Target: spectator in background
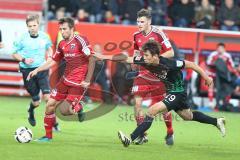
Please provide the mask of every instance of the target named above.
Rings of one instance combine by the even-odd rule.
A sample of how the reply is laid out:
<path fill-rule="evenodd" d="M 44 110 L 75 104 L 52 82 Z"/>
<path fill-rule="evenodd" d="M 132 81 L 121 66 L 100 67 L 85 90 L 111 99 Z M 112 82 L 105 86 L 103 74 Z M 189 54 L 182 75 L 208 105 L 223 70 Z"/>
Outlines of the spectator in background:
<path fill-rule="evenodd" d="M 64 7 L 61 7 L 57 9 L 55 15 L 55 19 L 58 20 L 66 16 L 65 9 Z"/>
<path fill-rule="evenodd" d="M 237 31 L 239 30 L 238 26 L 240 23 L 240 11 L 239 7 L 234 5 L 234 1 L 232 0 L 225 0 L 221 7 L 218 11 L 218 13 L 217 18 L 220 24 L 220 29 L 222 30 Z"/>
<path fill-rule="evenodd" d="M 124 9 L 122 17 L 123 18 L 122 23 L 122 24 L 127 25 L 135 25 L 136 23 L 137 16 L 136 14 L 142 7 L 143 9 L 144 3 L 142 0 L 124 0 L 124 5 L 123 3 Z"/>
<path fill-rule="evenodd" d="M 74 18 L 76 16 L 80 8 L 81 9 L 85 9 L 83 10 L 89 14 L 91 11 L 92 7 L 93 7 L 96 5 L 92 3 L 92 0 L 70 0 L 70 3 L 69 1 L 71 8 L 71 10 L 73 14 L 72 14 Z"/>
<path fill-rule="evenodd" d="M 237 78 L 238 74 L 234 67 L 234 63 L 230 54 L 226 52 L 224 43 L 219 43 L 217 46 L 217 50 L 213 52 L 208 56 L 207 61 L 207 65 L 210 67 L 212 74 L 216 81 L 215 85 L 216 89 L 216 96 L 217 106 L 219 110 L 223 105 L 223 103 L 226 103 L 227 96 L 230 96 L 238 84 L 237 83 Z"/>
<path fill-rule="evenodd" d="M 111 101 L 111 97 L 109 96 L 110 88 L 108 81 L 107 74 L 107 66 L 106 61 L 97 61 L 95 65 L 95 68 L 93 76 L 94 78 L 94 82 L 98 83 L 101 87 L 102 91 L 102 96 L 103 94 L 102 100 L 106 103 L 110 103 Z M 102 54 L 102 49 L 100 45 L 99 44 L 95 44 L 93 48 L 94 51 L 99 54 Z"/>
<path fill-rule="evenodd" d="M 76 24 L 80 22 L 88 22 L 89 20 L 89 14 L 87 12 L 86 13 L 84 9 L 79 9 L 76 16 L 75 20 L 75 24 Z"/>
<path fill-rule="evenodd" d="M 102 1 L 98 0 L 88 0 L 91 1 L 92 4 L 89 12 L 89 22 L 94 23 L 101 23 L 102 21 L 103 16 L 102 5 Z"/>
<path fill-rule="evenodd" d="M 108 23 L 115 24 L 116 22 L 115 16 L 113 15 L 111 10 L 109 10 L 105 12 L 105 15 L 103 21 L 104 23 Z"/>
<path fill-rule="evenodd" d="M 120 10 L 120 4 L 122 0 L 108 0 L 108 8 L 112 13 L 114 15 L 115 21 L 116 23 L 120 23 L 120 18 L 119 14 Z"/>
<path fill-rule="evenodd" d="M 171 8 L 170 11 L 170 16 L 173 21 L 174 26 L 179 27 L 188 27 L 192 22 L 193 21 L 195 12 L 194 11 L 194 3 L 189 0 L 180 0 L 180 3 L 175 2 Z"/>
<path fill-rule="evenodd" d="M 167 24 L 167 19 L 166 21 L 167 13 L 167 0 L 150 0 L 149 3 L 149 8 L 147 9 L 151 10 L 152 16 L 152 24 L 155 25 L 162 25 L 166 26 Z"/>
<path fill-rule="evenodd" d="M 215 19 L 215 7 L 211 4 L 210 4 L 209 0 L 202 0 L 200 5 L 195 8 L 195 16 L 196 26 L 197 28 L 210 29 Z"/>
<path fill-rule="evenodd" d="M 48 4 L 49 8 L 47 15 L 49 20 L 50 20 L 56 19 L 56 13 L 59 8 L 64 8 L 64 12 L 68 12 L 69 13 L 71 12 L 71 8 L 69 4 L 69 0 L 48 0 Z"/>

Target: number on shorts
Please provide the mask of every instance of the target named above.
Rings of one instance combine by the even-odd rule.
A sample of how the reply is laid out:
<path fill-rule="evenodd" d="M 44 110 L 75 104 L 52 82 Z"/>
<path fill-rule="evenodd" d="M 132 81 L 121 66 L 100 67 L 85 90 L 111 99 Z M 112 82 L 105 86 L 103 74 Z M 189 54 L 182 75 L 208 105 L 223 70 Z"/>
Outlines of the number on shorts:
<path fill-rule="evenodd" d="M 168 94 L 166 97 L 168 100 L 169 101 L 174 101 L 176 97 L 175 95 Z"/>

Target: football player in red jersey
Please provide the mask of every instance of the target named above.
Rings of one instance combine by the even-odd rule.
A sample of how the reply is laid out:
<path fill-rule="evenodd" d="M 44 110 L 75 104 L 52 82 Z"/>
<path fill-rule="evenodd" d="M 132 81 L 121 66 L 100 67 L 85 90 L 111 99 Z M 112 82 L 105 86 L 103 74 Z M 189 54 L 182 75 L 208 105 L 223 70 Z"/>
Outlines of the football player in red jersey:
<path fill-rule="evenodd" d="M 86 38 L 76 34 L 74 34 L 74 20 L 71 18 L 63 18 L 59 20 L 59 29 L 62 35 L 63 39 L 59 44 L 57 49 L 54 55 L 45 64 L 30 72 L 28 78 L 30 78 L 37 74 L 40 71 L 45 70 L 49 68 L 57 62 L 64 58 L 66 61 L 66 67 L 64 71 L 64 74 L 56 85 L 56 89 L 52 90 L 50 97 L 47 103 L 46 108 L 44 120 L 44 125 L 46 133 L 42 138 L 36 140 L 42 142 L 49 142 L 52 138 L 52 127 L 55 123 L 56 116 L 55 115 L 55 111 L 59 103 L 65 100 L 70 103 L 69 110 L 65 110 L 64 115 L 69 115 L 81 112 L 82 107 L 79 103 L 75 103 L 80 101 L 83 96 L 85 88 L 89 86 L 90 82 L 94 69 L 95 63 L 94 59 L 91 55 L 92 52 L 88 41 Z"/>
<path fill-rule="evenodd" d="M 143 99 L 150 95 L 152 100 L 152 104 L 157 102 L 163 100 L 165 93 L 166 93 L 165 88 L 163 83 L 159 80 L 151 73 L 142 67 L 140 67 L 138 76 L 134 80 L 134 84 L 132 88 L 132 92 L 134 95 L 135 101 L 135 105 L 134 109 L 135 113 L 135 119 L 138 126 L 142 123 L 144 119 L 143 111 L 141 107 Z M 141 49 L 143 44 L 150 40 L 154 40 L 159 43 L 162 47 L 161 56 L 169 58 L 174 56 L 174 52 L 172 48 L 171 44 L 168 38 L 163 31 L 156 27 L 151 25 L 151 12 L 145 9 L 141 9 L 137 14 L 137 23 L 139 31 L 134 34 L 134 56 L 140 55 L 143 56 Z M 167 129 L 167 134 L 165 138 L 167 145 L 173 145 L 174 143 L 173 139 L 172 116 L 170 112 L 168 113 L 164 113 L 163 116 Z M 137 139 L 135 144 L 142 144 L 148 141 L 147 137 L 145 132 L 145 134 L 141 136 Z"/>

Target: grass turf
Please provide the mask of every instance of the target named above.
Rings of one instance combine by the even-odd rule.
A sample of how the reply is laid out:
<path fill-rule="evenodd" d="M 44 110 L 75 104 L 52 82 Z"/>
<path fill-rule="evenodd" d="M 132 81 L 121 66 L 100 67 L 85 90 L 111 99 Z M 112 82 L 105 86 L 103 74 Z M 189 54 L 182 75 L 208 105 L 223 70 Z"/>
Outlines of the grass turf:
<path fill-rule="evenodd" d="M 37 122 L 37 127 L 31 127 L 27 121 L 27 109 L 30 98 L 4 97 L 0 97 L 0 159 L 15 160 L 40 160 L 65 159 L 70 160 L 74 159 L 83 160 L 102 160 L 145 159 L 165 159 L 176 160 L 183 159 L 188 160 L 192 159 L 197 160 L 209 159 L 220 160 L 240 159 L 240 128 L 239 126 L 240 118 L 239 114 L 217 112 L 219 113 L 206 113 L 215 116 L 225 116 L 227 121 L 227 136 L 223 139 L 218 131 L 215 127 L 194 122 L 184 122 L 174 113 L 173 120 L 173 124 L 175 131 L 175 144 L 172 148 L 165 145 L 164 138 L 166 131 L 164 124 L 159 118 L 154 122 L 148 133 L 149 143 L 141 146 L 132 145 L 128 148 L 124 148 L 118 139 L 117 134 L 118 129 L 130 134 L 135 127 L 133 112 L 133 107 L 128 107 L 120 106 L 111 112 L 99 118 L 81 123 L 77 122 L 70 122 L 60 121 L 61 133 L 54 133 L 54 140 L 50 143 L 43 143 L 31 142 L 27 144 L 21 144 L 16 142 L 13 137 L 13 134 L 18 127 L 23 126 L 29 127 L 33 132 L 34 138 L 38 138 L 44 135 L 43 123 L 44 103 L 36 110 Z"/>

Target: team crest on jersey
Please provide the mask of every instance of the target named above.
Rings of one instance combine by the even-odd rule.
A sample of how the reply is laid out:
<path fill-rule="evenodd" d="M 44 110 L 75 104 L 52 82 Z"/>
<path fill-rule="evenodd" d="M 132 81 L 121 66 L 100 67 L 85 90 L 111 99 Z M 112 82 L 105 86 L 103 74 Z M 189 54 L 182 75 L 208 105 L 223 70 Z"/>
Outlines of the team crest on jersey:
<path fill-rule="evenodd" d="M 70 45 L 71 50 L 75 49 L 76 44 L 75 46 L 75 44 L 71 44 L 71 47 Z"/>
<path fill-rule="evenodd" d="M 140 40 L 139 38 L 138 43 L 141 43 L 141 39 Z"/>

